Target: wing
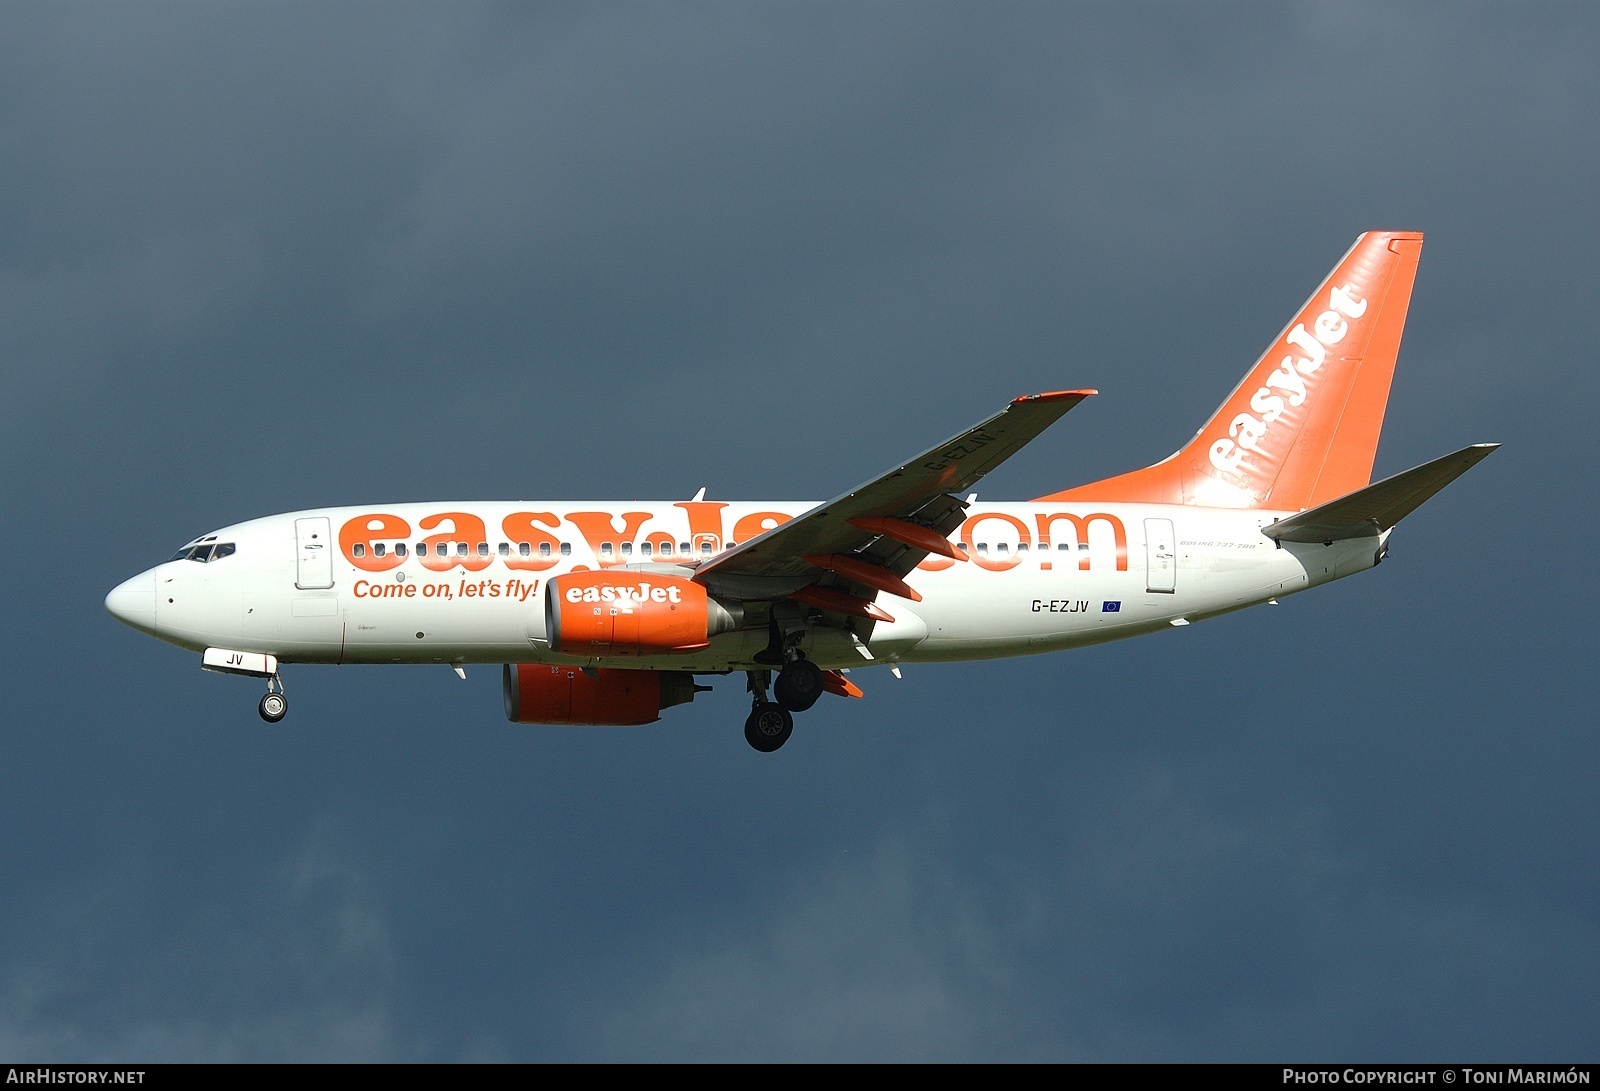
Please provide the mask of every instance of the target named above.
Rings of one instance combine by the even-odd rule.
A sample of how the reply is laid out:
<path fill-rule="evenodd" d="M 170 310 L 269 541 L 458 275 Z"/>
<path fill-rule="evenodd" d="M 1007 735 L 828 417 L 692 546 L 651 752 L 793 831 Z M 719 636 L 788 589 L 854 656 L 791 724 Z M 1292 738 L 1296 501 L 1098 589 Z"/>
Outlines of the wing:
<path fill-rule="evenodd" d="M 719 595 L 740 599 L 774 599 L 792 597 L 835 612 L 872 617 L 871 600 L 879 590 L 915 598 L 902 579 L 932 551 L 965 560 L 946 540 L 964 518 L 965 502 L 950 494 L 966 491 L 1095 390 L 1047 392 L 1017 398 L 999 413 L 896 468 L 700 565 L 694 577 Z"/>

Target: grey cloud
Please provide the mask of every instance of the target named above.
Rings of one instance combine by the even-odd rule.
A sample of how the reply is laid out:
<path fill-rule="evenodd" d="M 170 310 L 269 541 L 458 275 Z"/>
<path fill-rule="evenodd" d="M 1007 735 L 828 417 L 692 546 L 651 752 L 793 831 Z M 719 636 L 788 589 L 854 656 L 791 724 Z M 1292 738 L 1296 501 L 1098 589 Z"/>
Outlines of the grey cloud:
<path fill-rule="evenodd" d="M 1587 5 L 1303 5 L 303 6 L 13 4 L 0 11 L 0 314 L 8 557 L 0 689 L 8 695 L 0 813 L 0 1054 L 171 1058 L 1132 1058 L 1433 1057 L 1465 1050 L 1566 1061 L 1593 1052 L 1600 816 L 1588 790 L 1594 512 L 1582 500 L 1594 459 L 1593 142 L 1600 23 Z M 642 732 L 561 733 L 501 724 L 493 672 L 297 670 L 291 721 L 263 733 L 248 689 L 106 620 L 104 591 L 209 526 L 324 503 L 443 497 L 829 496 L 1030 390 L 1093 385 L 1103 391 L 982 486 L 984 497 L 1027 497 L 1153 461 L 1182 444 L 1361 229 L 1429 232 L 1377 469 L 1390 473 L 1476 439 L 1507 447 L 1404 524 L 1373 575 L 1165 637 L 1040 659 L 858 676 L 868 700 L 822 704 L 775 763 L 744 752 L 734 680 Z"/>

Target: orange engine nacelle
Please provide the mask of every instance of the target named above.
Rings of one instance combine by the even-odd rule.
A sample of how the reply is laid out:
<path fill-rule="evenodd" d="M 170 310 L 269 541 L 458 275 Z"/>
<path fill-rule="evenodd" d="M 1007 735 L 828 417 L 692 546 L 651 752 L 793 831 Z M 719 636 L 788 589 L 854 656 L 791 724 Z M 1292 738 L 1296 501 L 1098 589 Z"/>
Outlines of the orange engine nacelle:
<path fill-rule="evenodd" d="M 679 577 L 641 572 L 570 572 L 551 579 L 546 584 L 546 633 L 551 651 L 569 655 L 605 657 L 629 657 L 691 651 L 706 647 L 713 636 L 739 627 L 742 612 L 736 604 L 731 610 L 710 596 L 701 584 Z"/>
<path fill-rule="evenodd" d="M 503 687 L 507 717 L 511 722 L 595 726 L 636 726 L 656 721 L 662 709 L 691 701 L 696 692 L 710 687 L 696 687 L 688 672 L 614 669 L 601 669 L 588 673 L 576 666 L 525 663 L 503 666 Z"/>

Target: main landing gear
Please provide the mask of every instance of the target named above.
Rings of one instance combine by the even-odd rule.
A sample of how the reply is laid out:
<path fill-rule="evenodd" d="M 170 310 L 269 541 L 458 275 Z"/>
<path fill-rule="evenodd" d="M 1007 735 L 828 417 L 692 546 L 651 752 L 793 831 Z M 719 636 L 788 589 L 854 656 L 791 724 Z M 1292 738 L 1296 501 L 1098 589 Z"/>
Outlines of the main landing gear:
<path fill-rule="evenodd" d="M 269 723 L 277 723 L 283 719 L 287 711 L 287 704 L 280 675 L 275 673 L 267 678 L 268 690 L 259 703 L 258 710 L 262 719 Z"/>
<path fill-rule="evenodd" d="M 768 700 L 767 691 L 772 672 L 766 670 L 749 670 L 747 689 L 753 694 L 752 710 L 745 724 L 745 739 L 756 750 L 765 753 L 776 751 L 788 740 L 793 730 L 793 713 L 806 711 L 814 705 L 824 691 L 823 672 L 795 648 L 772 686 L 774 700 Z"/>
<path fill-rule="evenodd" d="M 745 737 L 750 746 L 761 753 L 769 753 L 777 750 L 786 742 L 792 733 L 794 724 L 792 714 L 779 704 L 758 698 L 753 703 L 753 708 L 745 724 Z"/>
<path fill-rule="evenodd" d="M 815 704 L 824 691 L 824 681 L 822 671 L 813 663 L 796 653 L 797 657 L 788 662 L 780 672 L 773 687 L 776 702 L 792 712 L 806 712 Z"/>

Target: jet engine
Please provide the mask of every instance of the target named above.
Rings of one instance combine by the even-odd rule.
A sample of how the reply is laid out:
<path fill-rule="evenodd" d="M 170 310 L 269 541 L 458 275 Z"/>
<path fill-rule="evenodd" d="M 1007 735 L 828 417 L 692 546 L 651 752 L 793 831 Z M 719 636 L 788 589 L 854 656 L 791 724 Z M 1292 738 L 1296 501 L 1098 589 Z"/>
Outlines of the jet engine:
<path fill-rule="evenodd" d="M 742 608 L 737 603 L 725 605 L 710 596 L 702 585 L 681 577 L 642 572 L 587 572 L 570 572 L 550 579 L 546 586 L 545 610 L 546 632 L 550 649 L 560 654 L 601 657 L 632 657 L 690 651 L 706 647 L 712 636 L 738 628 L 742 621 Z"/>
<path fill-rule="evenodd" d="M 525 663 L 503 666 L 503 688 L 507 717 L 511 722 L 592 726 L 636 726 L 656 721 L 662 709 L 692 701 L 694 694 L 711 687 L 698 687 L 689 672 L 615 669 L 586 670 L 575 666 Z"/>

